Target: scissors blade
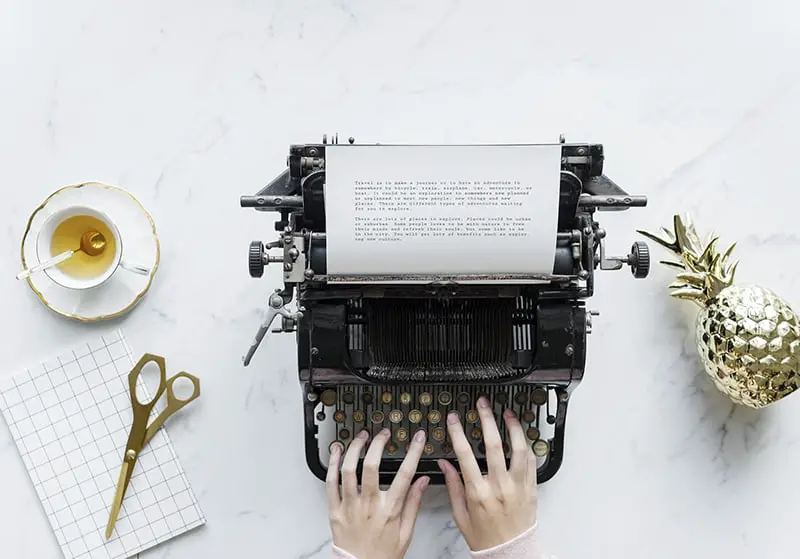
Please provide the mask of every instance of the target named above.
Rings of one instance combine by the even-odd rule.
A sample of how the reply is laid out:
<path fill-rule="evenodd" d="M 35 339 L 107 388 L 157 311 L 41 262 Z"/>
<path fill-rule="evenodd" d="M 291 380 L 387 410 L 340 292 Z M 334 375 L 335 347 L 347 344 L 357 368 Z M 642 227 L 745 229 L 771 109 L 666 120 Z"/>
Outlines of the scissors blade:
<path fill-rule="evenodd" d="M 120 475 L 116 491 L 110 512 L 106 532 L 106 539 L 109 539 L 113 531 L 115 523 L 118 517 L 123 499 L 129 483 L 136 462 L 135 459 L 131 461 L 124 460 L 120 471 Z"/>

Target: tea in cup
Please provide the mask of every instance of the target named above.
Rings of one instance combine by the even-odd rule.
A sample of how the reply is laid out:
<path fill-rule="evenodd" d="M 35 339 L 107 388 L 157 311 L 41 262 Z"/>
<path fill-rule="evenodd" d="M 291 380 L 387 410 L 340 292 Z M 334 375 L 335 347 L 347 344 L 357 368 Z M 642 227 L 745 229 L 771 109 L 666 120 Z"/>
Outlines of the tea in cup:
<path fill-rule="evenodd" d="M 37 236 L 36 251 L 39 262 L 45 262 L 65 252 L 76 251 L 69 258 L 43 271 L 48 277 L 61 286 L 73 289 L 86 289 L 98 286 L 106 281 L 120 268 L 142 275 L 149 275 L 150 268 L 130 262 L 123 257 L 123 241 L 118 227 L 108 215 L 93 208 L 82 206 L 73 206 L 58 211 L 47 217 Z M 96 233 L 102 235 L 103 242 L 98 245 L 98 250 L 86 251 L 82 249 L 82 239 L 87 233 L 94 234 L 94 239 L 101 239 Z"/>

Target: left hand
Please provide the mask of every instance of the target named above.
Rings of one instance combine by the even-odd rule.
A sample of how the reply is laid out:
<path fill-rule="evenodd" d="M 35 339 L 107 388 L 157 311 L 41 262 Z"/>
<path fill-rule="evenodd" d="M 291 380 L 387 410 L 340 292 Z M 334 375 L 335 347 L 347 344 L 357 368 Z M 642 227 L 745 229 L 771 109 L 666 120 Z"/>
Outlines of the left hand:
<path fill-rule="evenodd" d="M 342 479 L 342 489 L 340 495 L 339 482 L 339 466 L 342 450 L 341 445 L 335 444 L 331 451 L 326 483 L 329 503 L 330 519 L 334 545 L 360 559 L 402 559 L 409 546 L 423 493 L 430 480 L 427 476 L 421 477 L 412 484 L 425 442 L 425 431 L 418 431 L 413 438 L 406 455 L 388 491 L 381 491 L 379 487 L 379 466 L 384 448 L 390 437 L 389 429 L 384 429 L 374 438 L 367 451 L 363 464 L 361 487 L 359 492 L 356 469 L 360 455 L 369 435 L 367 431 L 361 431 L 351 443 L 341 465 Z"/>

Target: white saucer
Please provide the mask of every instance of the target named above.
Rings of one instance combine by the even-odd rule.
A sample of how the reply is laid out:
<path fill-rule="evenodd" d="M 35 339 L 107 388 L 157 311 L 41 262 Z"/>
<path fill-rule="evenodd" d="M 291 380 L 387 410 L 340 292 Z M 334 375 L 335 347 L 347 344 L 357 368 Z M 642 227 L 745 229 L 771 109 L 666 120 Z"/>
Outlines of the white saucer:
<path fill-rule="evenodd" d="M 120 268 L 104 283 L 91 289 L 79 290 L 66 288 L 56 283 L 45 273 L 38 273 L 28 278 L 27 283 L 45 306 L 61 316 L 84 322 L 92 322 L 119 317 L 133 308 L 149 290 L 160 261 L 160 246 L 154 222 L 151 217 L 138 200 L 121 188 L 97 182 L 90 182 L 62 188 L 51 194 L 30 216 L 22 241 L 21 254 L 23 269 L 37 264 L 36 239 L 39 229 L 49 214 L 70 206 L 81 205 L 95 208 L 111 216 L 118 227 L 125 244 L 125 258 L 151 268 L 150 275 L 140 275 Z"/>

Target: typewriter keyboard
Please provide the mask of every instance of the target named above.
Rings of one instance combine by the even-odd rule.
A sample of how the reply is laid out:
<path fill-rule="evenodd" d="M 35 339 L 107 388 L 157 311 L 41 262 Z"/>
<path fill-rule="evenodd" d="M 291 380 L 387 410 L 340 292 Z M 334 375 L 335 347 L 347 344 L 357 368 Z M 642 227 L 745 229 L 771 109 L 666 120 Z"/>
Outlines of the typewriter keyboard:
<path fill-rule="evenodd" d="M 467 439 L 471 444 L 477 458 L 485 457 L 485 450 L 477 406 L 477 399 L 484 394 L 491 403 L 507 456 L 510 456 L 510 441 L 502 414 L 508 407 L 516 413 L 533 451 L 541 463 L 549 453 L 552 441 L 557 405 L 555 391 L 528 384 L 488 386 L 418 385 L 414 386 L 344 385 L 319 391 L 319 403 L 316 409 L 316 421 L 320 431 L 320 459 L 327 464 L 331 445 L 338 441 L 347 448 L 357 434 L 365 428 L 373 437 L 384 428 L 390 428 L 391 438 L 384 451 L 384 458 L 402 459 L 415 432 L 421 428 L 427 432 L 427 438 L 422 457 L 429 460 L 455 458 L 446 423 L 447 414 L 453 410 L 458 413 Z"/>

